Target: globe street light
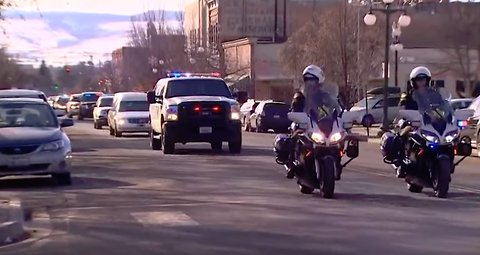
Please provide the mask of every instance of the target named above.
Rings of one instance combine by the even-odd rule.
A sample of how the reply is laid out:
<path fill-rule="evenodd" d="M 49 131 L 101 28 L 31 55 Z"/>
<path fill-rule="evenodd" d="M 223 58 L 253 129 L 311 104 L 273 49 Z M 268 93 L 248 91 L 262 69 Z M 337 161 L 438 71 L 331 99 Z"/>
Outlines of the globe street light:
<path fill-rule="evenodd" d="M 384 73 L 383 100 L 383 116 L 382 131 L 384 132 L 388 131 L 389 124 L 388 111 L 388 99 L 389 77 L 389 58 L 391 29 L 390 25 L 391 21 L 391 15 L 399 12 L 403 12 L 399 19 L 398 24 L 403 27 L 410 25 L 411 19 L 406 13 L 406 9 L 402 6 L 397 7 L 393 6 L 394 0 L 383 0 L 384 7 L 373 7 L 372 2 L 370 5 L 370 11 L 364 18 L 365 25 L 372 26 L 376 23 L 376 17 L 373 13 L 373 11 L 379 12 L 385 14 L 386 18 L 385 45 Z"/>

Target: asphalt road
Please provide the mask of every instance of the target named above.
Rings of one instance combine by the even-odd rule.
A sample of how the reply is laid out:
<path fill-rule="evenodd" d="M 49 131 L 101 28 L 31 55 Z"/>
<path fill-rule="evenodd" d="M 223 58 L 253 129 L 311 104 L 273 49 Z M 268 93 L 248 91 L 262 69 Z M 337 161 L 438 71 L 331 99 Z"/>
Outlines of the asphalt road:
<path fill-rule="evenodd" d="M 91 122 L 86 121 L 68 129 L 74 148 L 73 186 L 55 187 L 48 178 L 0 179 L 1 195 L 20 198 L 25 207 L 32 209 L 35 220 L 49 228 L 41 230 L 28 242 L 1 248 L 0 253 L 12 255 L 99 254 L 208 254 L 410 254 L 476 254 L 480 254 L 480 177 L 479 158 L 470 158 L 461 164 L 454 175 L 449 199 L 437 199 L 429 189 L 420 194 L 408 193 L 405 183 L 393 176 L 393 170 L 381 162 L 377 144 L 361 143 L 361 157 L 345 169 L 342 180 L 336 185 L 336 200 L 326 200 L 317 195 L 301 195 L 294 181 L 285 178 L 283 168 L 274 163 L 271 148 L 273 134 L 244 134 L 244 149 L 242 155 L 229 155 L 225 144 L 223 154 L 213 154 L 207 145 L 195 145 L 179 146 L 179 155 L 166 155 L 149 149 L 148 138 L 144 136 L 116 138 L 109 136 L 107 130 L 94 130 Z"/>

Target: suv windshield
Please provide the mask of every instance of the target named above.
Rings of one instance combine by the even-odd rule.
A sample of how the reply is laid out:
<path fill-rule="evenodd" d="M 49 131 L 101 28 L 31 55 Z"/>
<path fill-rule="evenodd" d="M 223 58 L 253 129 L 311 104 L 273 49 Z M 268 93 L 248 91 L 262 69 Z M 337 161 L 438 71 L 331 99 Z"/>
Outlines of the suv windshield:
<path fill-rule="evenodd" d="M 143 111 L 149 111 L 149 105 L 147 101 L 122 101 L 124 102 L 120 102 L 119 108 L 119 112 L 124 112 Z"/>
<path fill-rule="evenodd" d="M 103 98 L 99 100 L 101 101 L 100 102 L 99 107 L 111 107 L 113 103 L 113 98 Z"/>
<path fill-rule="evenodd" d="M 178 80 L 169 80 L 165 98 L 169 98 L 185 96 L 220 96 L 230 98 L 232 98 L 230 91 L 224 81 L 220 80 L 210 79 L 182 79 Z"/>
<path fill-rule="evenodd" d="M 82 94 L 81 98 L 81 102 L 96 102 L 100 96 L 98 94 L 94 93 L 84 93 L 86 94 Z"/>
<path fill-rule="evenodd" d="M 50 106 L 45 104 L 25 103 L 2 103 L 0 106 L 0 128 L 13 127 L 57 127 L 58 125 L 56 118 L 52 111 Z"/>

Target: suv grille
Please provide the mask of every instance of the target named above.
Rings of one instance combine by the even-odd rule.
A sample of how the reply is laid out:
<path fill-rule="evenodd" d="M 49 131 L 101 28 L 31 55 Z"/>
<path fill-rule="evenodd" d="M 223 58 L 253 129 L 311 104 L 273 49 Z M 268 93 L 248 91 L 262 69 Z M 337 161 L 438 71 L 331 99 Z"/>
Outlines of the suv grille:
<path fill-rule="evenodd" d="M 40 145 L 33 145 L 31 146 L 22 146 L 10 147 L 6 147 L 0 148 L 0 153 L 10 155 L 18 155 L 27 154 L 32 152 L 36 150 L 39 146 Z"/>
<path fill-rule="evenodd" d="M 200 125 L 203 123 L 208 123 L 212 124 L 219 123 L 217 124 L 224 123 L 228 120 L 227 116 L 228 117 L 230 113 L 230 107 L 228 103 L 224 102 L 186 102 L 180 104 L 178 110 L 179 117 L 179 121 L 186 122 L 191 122 L 196 125 Z"/>

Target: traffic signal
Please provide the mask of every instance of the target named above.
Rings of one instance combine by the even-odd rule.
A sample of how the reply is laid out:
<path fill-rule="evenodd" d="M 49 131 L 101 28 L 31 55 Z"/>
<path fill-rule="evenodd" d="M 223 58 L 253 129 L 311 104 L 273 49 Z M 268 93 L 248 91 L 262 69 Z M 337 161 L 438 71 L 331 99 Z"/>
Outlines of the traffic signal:
<path fill-rule="evenodd" d="M 54 91 L 58 91 L 60 88 L 60 87 L 58 84 L 54 84 L 52 87 L 52 88 Z"/>
<path fill-rule="evenodd" d="M 69 66 L 65 66 L 64 69 L 66 73 L 70 73 L 71 71 L 71 67 Z"/>

